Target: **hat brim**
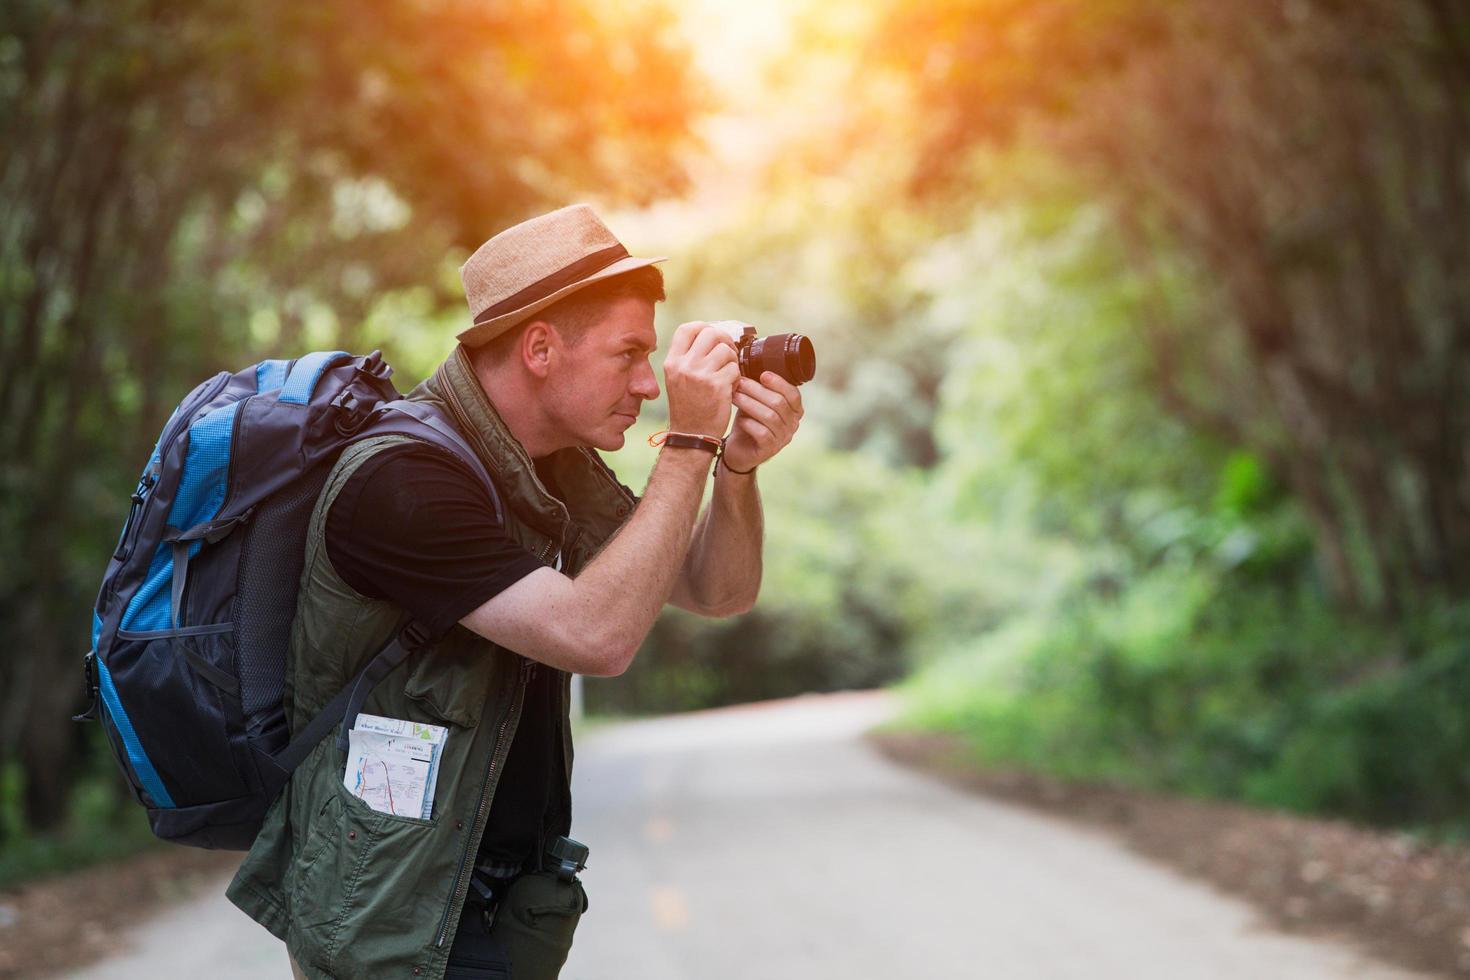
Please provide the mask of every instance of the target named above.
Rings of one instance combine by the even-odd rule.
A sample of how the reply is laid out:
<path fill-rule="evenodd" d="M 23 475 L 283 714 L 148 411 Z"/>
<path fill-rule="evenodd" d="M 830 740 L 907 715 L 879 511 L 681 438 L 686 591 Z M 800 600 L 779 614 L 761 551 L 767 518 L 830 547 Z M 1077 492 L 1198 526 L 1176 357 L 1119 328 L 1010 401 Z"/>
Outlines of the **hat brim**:
<path fill-rule="evenodd" d="M 646 257 L 628 256 L 585 278 L 569 284 L 542 299 L 479 324 L 474 325 L 459 333 L 456 338 L 467 347 L 475 347 L 487 343 L 514 326 L 532 317 L 537 313 L 569 295 L 590 285 L 636 269 L 668 260 L 666 256 Z"/>

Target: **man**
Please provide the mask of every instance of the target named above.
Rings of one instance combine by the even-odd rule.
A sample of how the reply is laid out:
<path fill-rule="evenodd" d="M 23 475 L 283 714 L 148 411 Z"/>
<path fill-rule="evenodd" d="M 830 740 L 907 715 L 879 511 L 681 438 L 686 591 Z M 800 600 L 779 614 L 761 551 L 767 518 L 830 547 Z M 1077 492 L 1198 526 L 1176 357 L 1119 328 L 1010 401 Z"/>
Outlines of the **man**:
<path fill-rule="evenodd" d="M 519 224 L 487 241 L 461 269 L 473 324 L 459 335 L 460 346 L 410 397 L 431 403 L 450 419 L 493 478 L 495 498 L 461 462 L 426 443 L 391 434 L 356 442 L 336 462 L 314 510 L 288 664 L 286 704 L 294 728 L 302 726 L 410 620 L 436 639 L 373 690 L 367 713 L 446 727 L 430 820 L 378 812 L 343 788 L 344 752 L 326 738 L 296 770 L 229 889 L 230 899 L 286 942 L 297 977 L 553 978 L 560 970 L 585 901 L 580 883 L 543 867 L 547 845 L 570 832 L 571 741 L 567 717 L 569 674 L 616 675 L 626 669 L 665 601 L 713 617 L 743 612 L 754 603 L 760 582 L 762 519 L 754 471 L 790 441 L 803 413 L 798 389 L 769 372 L 756 382 L 740 377 L 733 337 L 702 321 L 678 327 L 663 364 L 671 430 L 640 501 L 613 476 L 594 451 L 619 449 L 643 402 L 660 394 L 649 356 L 656 347 L 653 306 L 664 297 L 659 260 L 632 257 L 588 207 L 575 205 Z M 712 461 L 718 474 L 710 505 L 695 523 Z"/>

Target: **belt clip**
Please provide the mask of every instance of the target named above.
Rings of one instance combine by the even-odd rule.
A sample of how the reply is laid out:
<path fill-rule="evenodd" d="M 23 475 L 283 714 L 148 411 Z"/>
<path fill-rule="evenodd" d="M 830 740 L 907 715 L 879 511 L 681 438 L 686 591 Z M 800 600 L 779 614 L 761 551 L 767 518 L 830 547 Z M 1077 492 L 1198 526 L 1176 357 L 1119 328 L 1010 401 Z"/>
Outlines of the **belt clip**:
<path fill-rule="evenodd" d="M 478 872 L 471 874 L 471 884 L 483 903 L 480 913 L 482 927 L 488 933 L 492 927 L 498 908 L 499 897 L 494 889 L 479 877 Z"/>

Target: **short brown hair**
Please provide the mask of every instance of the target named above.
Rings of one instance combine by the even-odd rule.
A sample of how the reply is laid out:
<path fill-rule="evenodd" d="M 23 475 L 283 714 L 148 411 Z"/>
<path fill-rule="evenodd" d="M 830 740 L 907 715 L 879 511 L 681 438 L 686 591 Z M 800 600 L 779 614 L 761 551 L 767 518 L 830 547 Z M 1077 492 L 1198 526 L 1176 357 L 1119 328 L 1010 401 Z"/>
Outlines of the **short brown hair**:
<path fill-rule="evenodd" d="M 527 326 L 534 321 L 541 320 L 552 324 L 570 347 L 580 343 L 589 328 L 600 320 L 609 305 L 617 300 L 629 297 L 639 298 L 655 304 L 666 299 L 662 272 L 654 266 L 644 266 L 583 288 L 549 306 L 484 344 L 468 350 L 475 363 L 501 361 L 514 349 Z"/>

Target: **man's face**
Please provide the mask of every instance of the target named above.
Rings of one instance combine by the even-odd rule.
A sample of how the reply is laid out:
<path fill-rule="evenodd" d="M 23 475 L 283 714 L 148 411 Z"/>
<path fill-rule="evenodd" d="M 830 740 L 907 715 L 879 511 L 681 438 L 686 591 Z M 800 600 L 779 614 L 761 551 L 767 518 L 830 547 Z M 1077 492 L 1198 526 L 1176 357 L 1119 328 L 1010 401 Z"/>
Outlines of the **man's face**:
<path fill-rule="evenodd" d="M 555 366 L 546 378 L 547 414 L 563 432 L 570 443 L 612 451 L 624 446 L 624 432 L 636 421 L 643 402 L 657 398 L 661 390 L 649 358 L 657 343 L 652 302 L 634 297 L 614 299 L 601 321 L 589 327 L 576 345 L 560 344 Z"/>

